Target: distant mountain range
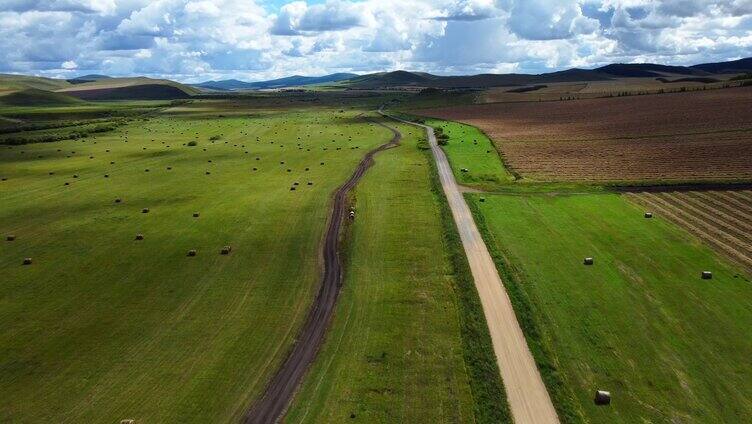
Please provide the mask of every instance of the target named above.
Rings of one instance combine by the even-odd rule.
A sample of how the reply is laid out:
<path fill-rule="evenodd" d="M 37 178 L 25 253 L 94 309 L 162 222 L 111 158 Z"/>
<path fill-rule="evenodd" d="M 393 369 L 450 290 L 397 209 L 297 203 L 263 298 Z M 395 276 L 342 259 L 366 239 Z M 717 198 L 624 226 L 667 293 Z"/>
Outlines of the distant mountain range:
<path fill-rule="evenodd" d="M 192 85 L 198 88 L 220 91 L 233 91 L 303 87 L 308 85 L 332 83 L 341 88 L 358 89 L 378 89 L 403 87 L 450 88 L 480 88 L 530 85 L 562 82 L 603 81 L 621 78 L 657 78 L 676 77 L 693 78 L 698 81 L 712 81 L 711 75 L 740 73 L 752 71 L 752 57 L 733 61 L 703 64 L 691 66 L 677 66 L 654 64 L 612 64 L 592 69 L 575 69 L 539 74 L 486 74 L 455 76 L 440 76 L 428 73 L 403 71 L 384 72 L 362 75 L 340 73 L 317 77 L 294 76 L 267 81 L 247 82 L 237 80 L 209 81 Z"/>
<path fill-rule="evenodd" d="M 89 82 L 98 81 L 104 79 L 110 79 L 111 77 L 105 75 L 93 74 L 90 74 L 81 76 L 71 79 L 66 80 L 72 84 L 80 84 Z"/>
<path fill-rule="evenodd" d="M 317 84 L 337 82 L 350 79 L 358 76 L 357 74 L 345 73 L 337 73 L 318 77 L 309 77 L 296 75 L 294 76 L 271 80 L 254 82 L 246 82 L 233 79 L 217 81 L 208 81 L 196 84 L 192 86 L 206 89 L 222 91 L 247 90 L 273 89 L 312 85 Z"/>
<path fill-rule="evenodd" d="M 707 77 L 713 75 L 742 73 L 752 71 L 752 57 L 728 62 L 710 63 L 691 66 L 674 66 L 654 64 L 611 64 L 590 70 L 576 68 L 555 72 L 539 74 L 484 74 L 464 76 L 439 76 L 427 73 L 399 71 L 370 74 L 356 77 L 341 82 L 341 86 L 357 89 L 372 89 L 396 87 L 427 87 L 448 89 L 453 88 L 480 88 L 527 85 L 566 82 L 606 81 L 621 78 Z"/>
<path fill-rule="evenodd" d="M 212 81 L 192 85 L 182 84 L 174 81 L 142 77 L 116 78 L 96 74 L 84 75 L 69 79 L 59 79 L 11 74 L 0 74 L 0 103 L 11 104 L 22 104 L 26 98 L 29 104 L 71 103 L 79 100 L 121 100 L 125 99 L 142 100 L 160 100 L 189 98 L 203 93 L 302 87 L 318 84 L 327 84 L 337 88 L 353 90 L 438 88 L 443 89 L 481 89 L 495 87 L 513 87 L 520 92 L 530 91 L 548 83 L 570 82 L 606 81 L 624 78 L 648 78 L 667 83 L 684 82 L 711 83 L 726 79 L 718 75 L 752 73 L 752 57 L 738 60 L 689 66 L 675 66 L 655 64 L 612 64 L 592 69 L 575 69 L 539 74 L 486 74 L 459 76 L 440 76 L 422 72 L 394 71 L 362 75 L 339 73 L 317 77 L 294 76 L 267 81 L 247 82 L 236 80 Z"/>

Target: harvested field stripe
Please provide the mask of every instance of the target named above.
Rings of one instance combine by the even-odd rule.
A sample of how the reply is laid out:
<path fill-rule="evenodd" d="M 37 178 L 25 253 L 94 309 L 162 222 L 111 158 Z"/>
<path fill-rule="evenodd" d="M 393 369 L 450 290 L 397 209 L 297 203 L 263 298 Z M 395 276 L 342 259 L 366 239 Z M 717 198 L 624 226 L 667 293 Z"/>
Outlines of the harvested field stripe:
<path fill-rule="evenodd" d="M 752 213 L 752 207 L 750 204 L 751 202 L 744 196 L 737 196 L 736 191 L 725 191 L 723 192 L 717 192 L 718 195 L 738 207 Z"/>
<path fill-rule="evenodd" d="M 729 233 L 747 243 L 752 242 L 748 233 L 740 230 L 735 224 L 727 222 L 720 214 L 714 210 L 709 210 L 706 205 L 697 203 L 683 194 L 673 192 L 671 193 L 665 193 L 657 194 L 672 204 L 680 208 L 685 208 L 704 218 L 709 222 L 711 222 L 724 229 L 724 232 Z"/>
<path fill-rule="evenodd" d="M 727 193 L 734 197 L 735 197 L 741 201 L 745 208 L 752 210 L 752 192 L 746 190 L 744 191 L 728 191 Z"/>
<path fill-rule="evenodd" d="M 702 240 L 715 247 L 721 250 L 735 259 L 748 268 L 752 270 L 752 258 L 742 253 L 739 248 L 733 247 L 711 236 L 706 232 L 700 229 L 696 226 L 675 213 L 668 207 L 662 206 L 661 203 L 654 201 L 662 199 L 655 199 L 651 198 L 649 193 L 644 192 L 639 194 L 631 193 L 624 193 L 627 197 L 638 203 L 645 204 L 659 211 L 671 220 L 683 227 Z M 717 229 L 711 228 L 712 232 L 717 232 Z"/>
<path fill-rule="evenodd" d="M 715 212 L 722 216 L 723 216 L 737 224 L 750 230 L 752 230 L 752 215 L 746 213 L 730 206 L 726 203 L 718 200 L 718 199 L 703 192 L 697 191 L 699 192 L 691 192 L 684 194 L 688 196 L 695 196 L 703 199 L 707 202 L 711 203 L 718 208 Z"/>
<path fill-rule="evenodd" d="M 714 217 L 704 214 L 703 219 L 688 212 L 682 208 L 693 209 L 680 201 L 674 200 L 665 197 L 665 193 L 645 193 L 649 196 L 669 208 L 677 214 L 700 225 L 710 230 L 730 243 L 736 245 L 741 249 L 747 251 L 751 250 L 751 245 L 731 234 L 726 231 Z M 698 210 L 694 209 L 693 211 L 702 215 Z"/>

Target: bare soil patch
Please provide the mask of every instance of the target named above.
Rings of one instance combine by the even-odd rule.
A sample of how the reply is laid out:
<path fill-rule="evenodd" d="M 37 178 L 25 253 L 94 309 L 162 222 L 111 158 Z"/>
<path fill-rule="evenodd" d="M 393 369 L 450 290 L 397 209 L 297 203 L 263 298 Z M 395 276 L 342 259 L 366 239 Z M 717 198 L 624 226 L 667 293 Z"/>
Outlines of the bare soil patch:
<path fill-rule="evenodd" d="M 498 144 L 509 166 L 525 177 L 544 180 L 627 181 L 735 181 L 752 179 L 752 88 L 733 88 L 682 93 L 549 102 L 500 103 L 415 111 L 417 114 L 464 122 L 481 128 Z"/>

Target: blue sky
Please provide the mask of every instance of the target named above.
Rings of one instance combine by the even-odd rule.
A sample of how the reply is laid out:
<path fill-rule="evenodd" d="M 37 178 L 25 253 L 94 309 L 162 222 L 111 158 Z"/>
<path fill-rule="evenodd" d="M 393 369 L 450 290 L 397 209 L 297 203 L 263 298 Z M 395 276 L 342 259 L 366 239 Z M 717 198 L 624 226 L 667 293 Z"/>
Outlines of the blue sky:
<path fill-rule="evenodd" d="M 448 74 L 519 72 L 537 73 L 573 67 L 592 67 L 613 62 L 653 62 L 671 64 L 691 64 L 752 56 L 752 0 L 363 0 L 357 1 L 335 0 L 0 0 L 0 72 L 65 77 L 96 72 L 115 76 L 144 75 L 193 82 L 211 79 L 237 78 L 247 80 L 267 79 L 295 74 L 316 75 L 337 72 L 362 73 L 403 69 Z"/>

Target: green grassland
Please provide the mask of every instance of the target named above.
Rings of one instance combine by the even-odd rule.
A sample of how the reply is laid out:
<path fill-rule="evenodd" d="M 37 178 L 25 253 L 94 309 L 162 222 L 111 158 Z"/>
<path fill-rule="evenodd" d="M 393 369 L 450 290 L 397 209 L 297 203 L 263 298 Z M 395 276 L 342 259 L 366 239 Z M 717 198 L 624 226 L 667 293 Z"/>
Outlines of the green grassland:
<path fill-rule="evenodd" d="M 642 210 L 614 193 L 576 196 L 524 195 L 486 196 L 485 202 L 478 202 L 480 195 L 469 195 L 490 248 L 504 276 L 538 361 L 546 364 L 562 385 L 553 388 L 560 405 L 570 412 L 569 421 L 608 422 L 741 422 L 752 414 L 752 371 L 747 362 L 752 353 L 750 334 L 752 326 L 752 286 L 748 278 L 678 227 L 660 218 L 643 219 Z M 595 389 L 610 390 L 615 398 L 610 407 L 595 407 L 592 400 Z M 713 270 L 714 280 L 699 279 L 702 270 Z M 583 266 L 582 259 L 587 256 L 595 257 L 595 266 Z"/>
<path fill-rule="evenodd" d="M 424 118 L 425 124 L 437 129 L 437 137 L 441 132 L 446 138 L 446 143 L 442 147 L 446 153 L 458 183 L 467 186 L 480 188 L 493 189 L 514 181 L 514 176 L 507 171 L 503 165 L 500 155 L 492 141 L 480 130 L 472 126 L 454 122 Z"/>
<path fill-rule="evenodd" d="M 495 160 L 480 154 L 488 149 L 460 141 L 471 133 L 447 121 L 425 119 L 426 123 L 450 136 L 443 147 L 459 183 L 491 191 L 466 195 L 476 219 L 514 303 L 514 307 L 561 419 L 565 422 L 741 422 L 752 413 L 748 395 L 752 390 L 752 371 L 745 362 L 752 353 L 751 331 L 752 323 L 752 289 L 750 277 L 682 229 L 661 218 L 644 219 L 640 208 L 602 186 L 579 183 L 539 183 L 498 178 L 499 184 L 472 178 L 474 168 L 486 175 L 508 176 L 494 148 Z M 592 399 L 596 389 L 611 390 L 615 400 L 609 407 L 596 407 Z M 588 255 L 596 258 L 595 267 L 585 267 L 581 260 Z M 702 270 L 713 270 L 714 280 L 699 279 Z"/>
<path fill-rule="evenodd" d="M 0 147 L 0 186 L 0 269 L 0 399 L 0 422 L 114 422 L 127 417 L 143 422 L 220 422 L 236 420 L 258 394 L 291 343 L 319 283 L 319 248 L 332 191 L 350 174 L 366 150 L 386 142 L 392 133 L 357 118 L 357 112 L 321 109 L 293 111 L 248 111 L 243 115 L 221 118 L 222 109 L 212 112 L 196 107 L 197 113 L 176 115 L 164 114 L 82 140 Z M 231 255 L 218 254 L 223 245 L 233 246 Z M 24 257 L 33 257 L 33 265 L 21 265 Z M 188 249 L 197 249 L 197 257 L 186 257 Z M 5 242 L 6 234 L 14 234 L 17 240 Z M 301 182 L 296 191 L 289 191 L 295 181 Z M 196 139 L 197 147 L 183 145 Z"/>
<path fill-rule="evenodd" d="M 439 193 L 432 182 L 431 156 L 417 148 L 418 142 L 426 138 L 418 128 L 387 121 L 388 125 L 397 125 L 404 136 L 400 147 L 379 153 L 374 166 L 357 188 L 354 198 L 358 216 L 349 229 L 345 280 L 334 321 L 326 343 L 288 414 L 287 422 L 341 422 L 353 419 L 362 422 L 506 422 L 508 412 L 485 324 L 480 334 L 469 333 L 473 312 L 482 314 L 472 284 L 461 286 L 460 280 L 468 280 L 469 270 L 455 268 L 450 257 L 452 246 L 459 246 L 458 241 L 445 238 Z"/>

